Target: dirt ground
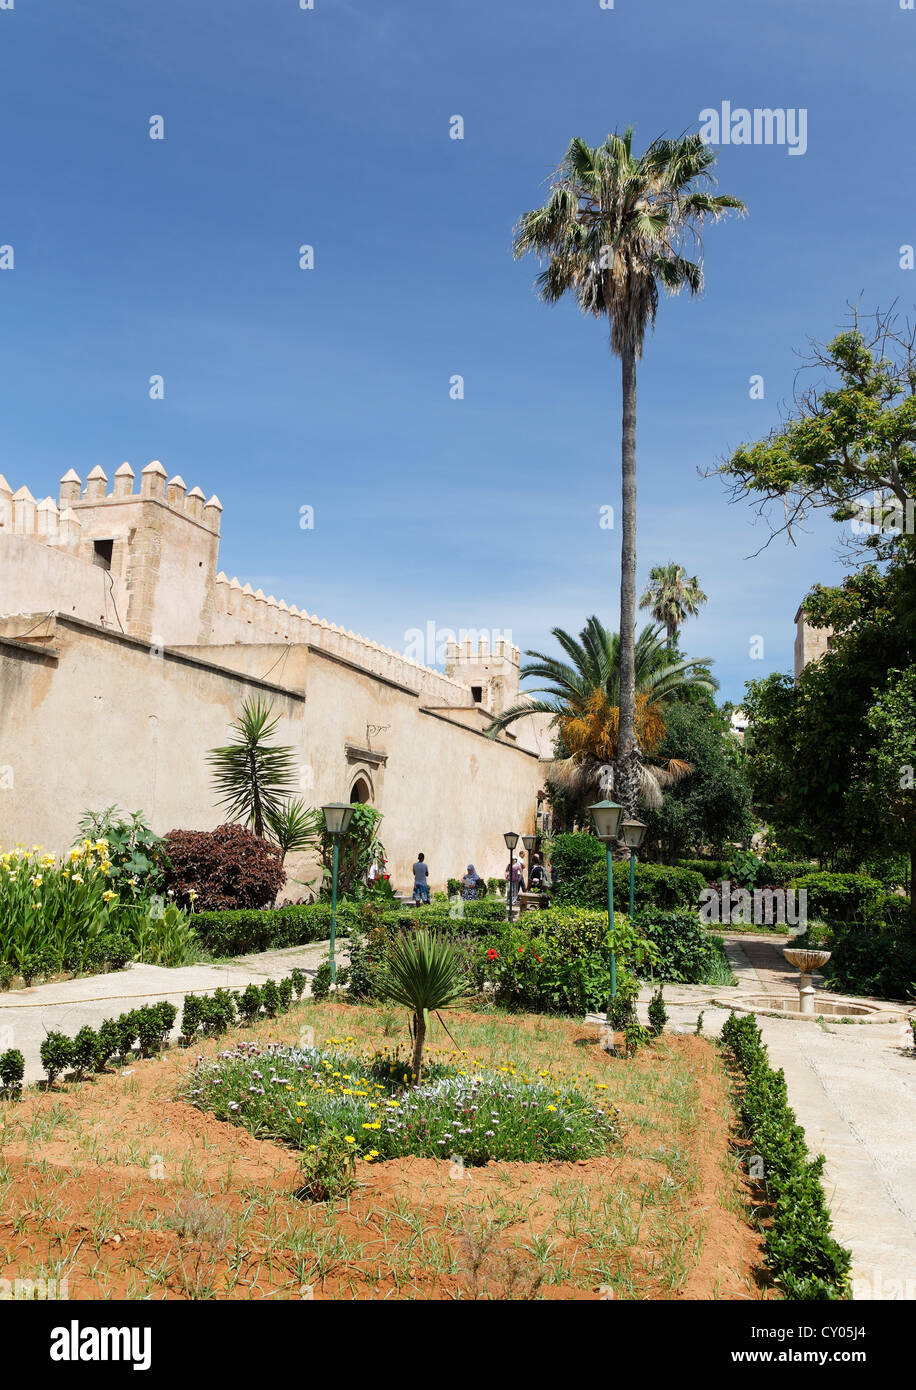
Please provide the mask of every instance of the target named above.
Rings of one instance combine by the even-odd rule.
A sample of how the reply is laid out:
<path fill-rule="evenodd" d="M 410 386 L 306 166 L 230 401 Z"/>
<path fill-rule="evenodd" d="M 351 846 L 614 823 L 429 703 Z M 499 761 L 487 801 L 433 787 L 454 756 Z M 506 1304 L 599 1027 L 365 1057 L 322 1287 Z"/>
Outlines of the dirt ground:
<path fill-rule="evenodd" d="M 207 1043 L 46 1091 L 30 1090 L 20 1102 L 0 1103 L 0 1280 L 63 1279 L 70 1299 L 120 1298 L 441 1299 L 754 1299 L 768 1296 L 756 1279 L 762 1242 L 747 1223 L 749 1195 L 734 1154 L 726 1080 L 716 1050 L 702 1038 L 670 1035 L 626 1061 L 604 1054 L 590 1025 L 550 1020 L 546 1045 L 571 1057 L 586 1076 L 605 1078 L 624 1119 L 624 1136 L 610 1156 L 573 1163 L 496 1163 L 456 1175 L 447 1161 L 413 1158 L 360 1166 L 358 1190 L 345 1202 L 313 1205 L 296 1197 L 299 1170 L 296 1152 L 201 1112 L 175 1097 L 195 1059 L 227 1044 Z M 373 1011 L 325 1003 L 239 1034 L 294 1041 L 304 1017 L 322 1039 L 345 1027 L 362 1046 L 383 1040 Z M 544 1039 L 544 1020 L 513 1019 L 486 1025 L 498 1045 L 501 1026 Z M 449 1018 L 452 1032 L 475 1025 L 473 1014 Z"/>

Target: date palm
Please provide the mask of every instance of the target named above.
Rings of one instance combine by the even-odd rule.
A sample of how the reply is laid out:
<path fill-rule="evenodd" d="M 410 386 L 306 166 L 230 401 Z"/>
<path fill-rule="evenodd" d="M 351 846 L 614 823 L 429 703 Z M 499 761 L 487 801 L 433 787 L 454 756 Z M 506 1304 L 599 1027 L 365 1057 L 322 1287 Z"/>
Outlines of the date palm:
<path fill-rule="evenodd" d="M 688 616 L 696 616 L 701 606 L 708 601 L 696 576 L 688 577 L 682 565 L 671 562 L 665 565 L 655 566 L 650 570 L 648 583 L 640 601 L 640 609 L 650 609 L 654 620 L 666 628 L 668 648 L 674 648 L 678 630 Z"/>
<path fill-rule="evenodd" d="M 655 323 L 660 287 L 669 294 L 699 294 L 704 280 L 699 252 L 702 224 L 745 206 L 738 198 L 712 193 L 715 152 L 696 135 L 655 139 L 640 156 L 633 153 L 633 129 L 611 134 L 596 148 L 576 137 L 552 176 L 550 196 L 544 205 L 523 215 L 514 231 L 515 258 L 532 252 L 547 263 L 536 282 L 542 299 L 554 303 L 570 292 L 583 312 L 608 319 L 611 351 L 622 363 L 622 462 L 619 737 L 617 756 L 617 792 L 629 815 L 635 812 L 639 781 L 636 715 L 635 631 L 636 621 L 636 371 L 647 329 Z"/>
<path fill-rule="evenodd" d="M 569 756 L 555 764 L 553 778 L 578 795 L 590 790 L 615 791 L 621 800 L 616 778 L 620 737 L 621 643 L 618 634 L 605 627 L 596 616 L 591 616 L 577 638 L 559 627 L 551 631 L 567 660 L 531 650 L 519 675 L 547 682 L 530 690 L 523 699 L 494 718 L 486 733 L 492 737 L 531 713 L 549 713 Z M 636 743 L 640 756 L 637 762 L 636 802 L 658 807 L 662 789 L 692 769 L 676 758 L 663 764 L 652 760 L 666 733 L 665 709 L 672 702 L 695 691 L 712 695 L 719 685 L 708 669 L 709 658 L 676 657 L 665 644 L 660 627 L 647 623 L 634 643 Z"/>

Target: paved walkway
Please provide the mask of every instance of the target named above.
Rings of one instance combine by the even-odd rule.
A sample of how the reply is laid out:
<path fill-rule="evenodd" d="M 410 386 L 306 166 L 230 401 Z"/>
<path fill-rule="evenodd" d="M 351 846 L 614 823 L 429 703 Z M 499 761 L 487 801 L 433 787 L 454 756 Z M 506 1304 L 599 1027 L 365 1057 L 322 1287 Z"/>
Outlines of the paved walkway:
<path fill-rule="evenodd" d="M 789 1096 L 813 1152 L 826 1154 L 825 1185 L 837 1238 L 852 1251 L 855 1297 L 916 1299 L 916 1060 L 904 1007 L 857 999 L 874 1005 L 875 1012 L 862 1022 L 758 1016 L 773 1065 L 784 1069 Z M 175 970 L 136 965 L 122 972 L 0 993 L 0 1051 L 17 1046 L 26 1057 L 26 1079 L 33 1082 L 43 1075 L 39 1057 L 40 1042 L 54 1028 L 72 1036 L 81 1027 L 156 1000 L 168 999 L 180 1008 L 185 994 L 284 977 L 295 965 L 311 976 L 327 953 L 327 941 L 236 959 L 226 966 L 200 965 Z M 726 948 L 738 982 L 734 987 L 665 986 L 665 998 L 672 1030 L 692 1032 L 702 1011 L 704 1034 L 717 1035 L 731 1008 L 749 1007 L 750 1001 L 771 996 L 774 1004 L 797 992 L 797 974 L 781 956 L 782 939 L 726 933 Z M 644 1018 L 652 986 L 642 989 L 639 1009 Z"/>
<path fill-rule="evenodd" d="M 772 1065 L 784 1071 L 790 1103 L 805 1131 L 810 1151 L 826 1155 L 824 1181 L 837 1239 L 851 1251 L 854 1297 L 868 1299 L 916 1299 L 916 1053 L 905 1018 L 909 1008 L 875 1001 L 847 1000 L 855 1004 L 872 1003 L 876 1012 L 861 1022 L 757 1016 Z M 664 990 L 671 1023 L 676 1030 L 693 1031 L 702 1009 L 704 1034 L 717 1036 L 732 1004 L 738 1008 L 750 998 L 771 995 L 774 1001 L 797 993 L 798 974 L 781 956 L 785 939 L 736 934 L 725 934 L 726 946 L 738 984 L 731 988 L 671 986 Z M 644 988 L 640 995 L 641 1012 L 652 993 Z"/>
<path fill-rule="evenodd" d="M 180 1010 L 171 1036 L 177 1039 L 184 996 L 189 993 L 208 993 L 220 987 L 237 989 L 272 978 L 279 981 L 296 966 L 311 977 L 328 952 L 328 941 L 235 958 L 227 965 L 198 965 L 172 969 L 148 965 L 132 965 L 127 970 L 0 993 L 0 1052 L 16 1047 L 25 1055 L 25 1082 L 36 1081 L 44 1076 L 38 1050 L 45 1035 L 54 1030 L 73 1036 L 85 1024 L 97 1028 L 104 1018 L 113 1017 L 147 1003 L 169 1000 Z M 345 964 L 348 957 L 345 945 L 338 947 L 338 961 Z"/>

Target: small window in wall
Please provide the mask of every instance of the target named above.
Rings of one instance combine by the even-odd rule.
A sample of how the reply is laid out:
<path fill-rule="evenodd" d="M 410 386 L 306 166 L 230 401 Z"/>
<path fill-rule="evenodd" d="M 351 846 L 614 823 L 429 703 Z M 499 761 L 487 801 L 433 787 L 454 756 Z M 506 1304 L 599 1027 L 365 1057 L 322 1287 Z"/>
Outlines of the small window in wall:
<path fill-rule="evenodd" d="M 111 570 L 113 547 L 113 540 L 108 539 L 106 540 L 96 540 L 93 544 L 93 563 L 98 566 L 106 570 Z"/>
<path fill-rule="evenodd" d="M 472 700 L 476 703 L 481 703 L 483 695 L 483 688 L 479 685 L 471 686 Z"/>

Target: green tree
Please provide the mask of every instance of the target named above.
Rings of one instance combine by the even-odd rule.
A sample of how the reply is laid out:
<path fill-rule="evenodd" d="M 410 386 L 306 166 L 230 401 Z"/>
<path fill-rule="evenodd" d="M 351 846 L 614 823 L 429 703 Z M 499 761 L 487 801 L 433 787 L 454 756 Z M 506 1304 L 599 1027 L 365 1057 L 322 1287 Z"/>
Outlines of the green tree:
<path fill-rule="evenodd" d="M 354 803 L 347 832 L 339 837 L 338 890 L 340 896 L 352 896 L 363 882 L 373 862 L 385 856 L 384 848 L 378 838 L 378 829 L 383 815 L 371 805 Z M 320 833 L 322 866 L 325 872 L 321 890 L 321 895 L 330 898 L 332 886 L 333 845 L 334 839 L 324 828 L 322 823 Z"/>
<path fill-rule="evenodd" d="M 621 643 L 618 635 L 604 626 L 596 616 L 590 617 L 577 639 L 561 628 L 551 630 L 567 660 L 530 650 L 520 676 L 548 682 L 527 692 L 525 698 L 496 716 L 486 732 L 493 737 L 519 719 L 536 712 L 550 713 L 563 751 L 554 773 L 577 801 L 597 790 L 615 786 L 620 721 L 621 677 Z M 676 702 L 694 693 L 707 696 L 719 686 L 706 667 L 709 658 L 681 657 L 666 646 L 659 627 L 646 624 L 635 643 L 637 737 L 640 750 L 638 800 L 649 805 L 660 803 L 662 789 L 687 770 L 686 763 L 653 761 L 665 734 L 667 711 Z M 540 693 L 547 698 L 532 699 Z"/>
<path fill-rule="evenodd" d="M 772 534 L 786 533 L 790 537 L 812 511 L 827 510 L 838 521 L 850 523 L 846 536 L 851 547 L 885 560 L 902 548 L 913 554 L 912 521 L 916 482 L 916 330 L 901 331 L 893 315 L 876 313 L 873 326 L 866 333 L 854 311 L 851 326 L 824 345 L 815 342 L 806 366 L 818 374 L 816 383 L 797 395 L 794 409 L 786 421 L 762 440 L 738 448 L 716 471 L 730 482 L 734 498 L 750 498 L 771 521 Z M 877 531 L 868 518 L 879 520 Z"/>
<path fill-rule="evenodd" d="M 271 743 L 270 739 L 279 721 L 279 716 L 271 718 L 272 705 L 257 696 L 245 701 L 240 716 L 231 724 L 237 736 L 229 745 L 211 750 L 208 756 L 220 805 L 226 807 L 231 818 L 251 827 L 256 835 L 263 838 L 270 816 L 279 816 L 284 800 L 284 794 L 295 788 L 297 781 L 295 757 L 292 748 Z"/>
<path fill-rule="evenodd" d="M 678 631 L 688 616 L 696 616 L 701 606 L 709 601 L 700 587 L 698 577 L 688 577 L 682 565 L 671 562 L 661 566 L 655 566 L 650 570 L 648 583 L 640 601 L 640 609 L 650 609 L 654 621 L 666 627 L 668 647 L 673 649 L 676 644 Z"/>
<path fill-rule="evenodd" d="M 631 127 L 610 135 L 596 148 L 576 137 L 552 176 L 550 196 L 543 206 L 523 214 L 514 232 L 514 252 L 517 258 L 532 252 L 548 264 L 536 280 L 541 298 L 554 303 L 570 292 L 584 313 L 608 319 L 611 352 L 620 359 L 622 382 L 622 463 L 619 735 L 617 788 L 619 797 L 629 813 L 635 812 L 639 786 L 636 717 L 635 627 L 636 623 L 636 373 L 647 329 L 655 323 L 660 287 L 668 293 L 700 293 L 704 277 L 697 252 L 703 223 L 745 206 L 737 198 L 712 193 L 715 152 L 696 135 L 655 139 L 640 156 L 633 153 Z"/>
<path fill-rule="evenodd" d="M 667 862 L 710 847 L 718 854 L 727 842 L 746 840 L 753 832 L 755 823 L 751 807 L 751 795 L 740 748 L 728 727 L 728 719 L 704 706 L 677 702 L 666 710 L 666 733 L 658 754 L 661 759 L 675 759 L 689 764 L 691 771 L 668 790 L 660 807 L 646 811 L 647 841 L 655 845 Z"/>
<path fill-rule="evenodd" d="M 452 943 L 424 929 L 407 934 L 403 934 L 396 939 L 387 955 L 382 989 L 385 997 L 409 1009 L 412 1017 L 411 1030 L 414 1046 L 411 1066 L 415 1085 L 420 1085 L 423 1051 L 431 1013 L 451 1007 L 468 993 L 459 955 Z"/>

